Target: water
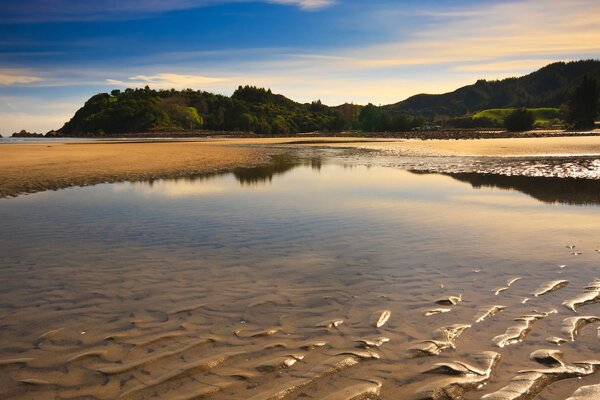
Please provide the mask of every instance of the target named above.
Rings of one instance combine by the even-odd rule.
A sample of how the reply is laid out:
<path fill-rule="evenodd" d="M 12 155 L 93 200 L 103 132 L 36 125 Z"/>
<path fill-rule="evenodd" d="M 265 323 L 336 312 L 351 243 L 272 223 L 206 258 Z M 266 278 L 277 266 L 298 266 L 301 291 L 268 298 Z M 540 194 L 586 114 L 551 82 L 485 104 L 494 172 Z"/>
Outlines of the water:
<path fill-rule="evenodd" d="M 140 183 L 109 184 L 40 193 L 0 201 L 0 371 L 0 398 L 31 399 L 77 398 L 184 399 L 205 395 L 210 398 L 268 398 L 267 393 L 292 387 L 286 398 L 321 398 L 337 392 L 337 398 L 350 398 L 339 391 L 357 391 L 381 382 L 382 399 L 407 399 L 442 376 L 421 373 L 437 362 L 455 360 L 472 361 L 476 352 L 492 350 L 503 356 L 484 388 L 468 392 L 464 398 L 475 399 L 504 387 L 519 369 L 542 367 L 527 358 L 533 350 L 556 347 L 544 339 L 560 335 L 562 319 L 575 315 L 560 303 L 576 295 L 598 275 L 600 239 L 599 180 L 499 176 L 470 173 L 433 174 L 379 166 L 365 166 L 366 160 L 309 159 L 291 162 L 281 159 L 270 167 L 238 170 L 233 174 Z M 455 349 L 444 349 L 439 356 L 409 358 L 409 348 L 430 337 L 436 328 L 458 323 L 473 324 L 456 340 Z M 558 312 L 538 321 L 523 342 L 499 349 L 491 340 L 532 310 Z M 600 348 L 595 326 L 584 327 L 575 341 L 560 346 L 568 363 L 595 358 Z M 540 399 L 565 399 L 580 385 L 600 382 L 598 375 L 553 383 L 542 392 Z M 386 336 L 391 340 L 375 350 L 380 359 L 358 359 L 355 339 Z M 439 296 L 459 295 L 463 298 L 449 313 L 424 317 Z M 535 299 L 530 295 L 543 281 L 569 279 L 569 286 Z M 506 310 L 478 324 L 473 321 L 481 306 L 504 305 Z M 327 372 L 325 366 L 348 357 L 359 363 Z M 392 312 L 386 325 L 376 329 L 373 321 L 384 309 Z M 582 307 L 581 315 L 600 315 L 599 303 Z M 524 277 L 496 296 L 493 291 L 515 276 Z M 317 327 L 322 321 L 344 320 L 332 328 Z M 320 341 L 327 343 L 323 347 L 305 346 Z"/>

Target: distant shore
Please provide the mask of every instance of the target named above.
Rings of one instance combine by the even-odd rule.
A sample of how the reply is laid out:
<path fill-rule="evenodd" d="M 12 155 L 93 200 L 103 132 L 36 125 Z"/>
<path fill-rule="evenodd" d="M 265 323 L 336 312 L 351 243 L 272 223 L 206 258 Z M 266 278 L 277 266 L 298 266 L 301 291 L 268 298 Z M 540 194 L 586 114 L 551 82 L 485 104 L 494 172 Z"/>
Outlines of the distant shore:
<path fill-rule="evenodd" d="M 504 138 L 443 140 L 438 139 L 424 140 L 386 138 L 301 136 L 268 138 L 204 139 L 172 140 L 165 138 L 161 140 L 132 139 L 118 141 L 94 140 L 71 142 L 61 141 L 5 144 L 0 146 L 0 197 L 15 196 L 20 194 L 107 182 L 134 181 L 187 176 L 228 171 L 241 167 L 249 167 L 267 164 L 272 157 L 298 147 L 339 148 L 359 150 L 369 150 L 372 157 L 379 153 L 397 157 L 438 157 L 442 156 L 483 157 L 507 157 L 600 156 L 600 137 L 596 135 Z"/>
<path fill-rule="evenodd" d="M 416 130 L 400 132 L 361 132 L 353 131 L 331 132 L 311 132 L 295 134 L 290 137 L 303 138 L 309 137 L 322 138 L 330 137 L 353 138 L 382 138 L 405 139 L 436 140 L 512 138 L 543 137 L 600 136 L 600 128 L 589 130 L 545 130 L 539 129 L 522 132 L 513 132 L 495 129 L 448 129 L 426 130 Z M 23 138 L 42 139 L 46 138 L 59 139 L 102 139 L 107 140 L 119 138 L 134 138 L 138 139 L 147 138 L 187 138 L 191 139 L 206 138 L 251 139 L 275 139 L 283 137 L 282 135 L 259 135 L 251 132 L 235 131 L 209 131 L 197 130 L 195 131 L 176 131 L 133 133 L 105 134 L 87 134 L 78 136 L 68 135 L 64 136 L 54 131 L 46 136 L 38 133 L 27 133 L 14 134 L 9 138 Z"/>

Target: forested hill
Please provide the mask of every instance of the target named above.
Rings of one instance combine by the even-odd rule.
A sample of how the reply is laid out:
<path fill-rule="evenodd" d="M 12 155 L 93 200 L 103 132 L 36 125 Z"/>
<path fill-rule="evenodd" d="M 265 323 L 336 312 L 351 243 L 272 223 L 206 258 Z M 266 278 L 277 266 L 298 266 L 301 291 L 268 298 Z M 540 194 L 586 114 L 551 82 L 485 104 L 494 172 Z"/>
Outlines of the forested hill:
<path fill-rule="evenodd" d="M 494 81 L 479 80 L 475 84 L 462 87 L 452 92 L 438 95 L 422 94 L 416 95 L 393 105 L 384 106 L 385 110 L 393 114 L 415 114 L 430 118 L 457 117 L 487 109 L 513 107 L 558 107 L 563 104 L 572 88 L 586 75 L 600 79 L 600 60 L 583 60 L 567 63 L 561 62 L 553 63 L 525 76 Z"/>
<path fill-rule="evenodd" d="M 62 135 L 103 134 L 200 129 L 219 131 L 250 131 L 263 134 L 281 134 L 322 130 L 336 130 L 349 129 L 357 118 L 360 107 L 348 104 L 336 107 L 327 107 L 319 101 L 303 104 L 295 102 L 281 95 L 274 94 L 269 90 L 248 86 L 240 86 L 231 97 L 188 89 L 181 91 L 172 90 L 128 89 L 124 91 L 115 90 L 110 93 L 102 93 L 91 97 L 59 131 Z"/>
<path fill-rule="evenodd" d="M 142 89 L 113 90 L 110 94 L 102 93 L 91 97 L 57 133 L 67 136 L 77 136 L 89 134 L 109 134 L 200 129 L 215 131 L 247 131 L 262 134 L 282 134 L 317 131 L 337 131 L 353 129 L 365 131 L 405 131 L 425 124 L 425 119 L 438 121 L 493 108 L 518 107 L 558 107 L 565 102 L 569 94 L 585 75 L 600 79 L 600 61 L 593 60 L 565 63 L 554 63 L 526 76 L 495 81 L 480 81 L 450 93 L 435 95 L 421 94 L 395 104 L 381 107 L 346 104 L 334 107 L 326 106 L 317 100 L 311 103 L 298 103 L 282 95 L 274 94 L 269 90 L 248 86 L 238 88 L 231 97 L 188 89 L 183 91 Z"/>

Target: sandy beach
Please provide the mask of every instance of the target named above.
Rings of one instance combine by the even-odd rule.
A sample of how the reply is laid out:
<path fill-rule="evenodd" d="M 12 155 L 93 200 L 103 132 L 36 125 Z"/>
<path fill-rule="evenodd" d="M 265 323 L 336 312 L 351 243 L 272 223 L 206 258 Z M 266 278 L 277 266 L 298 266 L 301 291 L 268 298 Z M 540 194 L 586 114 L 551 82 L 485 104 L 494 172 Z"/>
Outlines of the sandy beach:
<path fill-rule="evenodd" d="M 13 196 L 25 193 L 107 182 L 130 181 L 211 173 L 231 170 L 237 167 L 252 166 L 267 163 L 270 157 L 291 148 L 308 147 L 346 148 L 381 152 L 385 155 L 434 157 L 439 156 L 497 157 L 600 155 L 600 137 L 582 137 L 522 138 L 466 140 L 416 140 L 349 138 L 288 138 L 169 141 L 86 142 L 82 143 L 60 142 L 13 144 L 0 145 L 0 197 Z"/>
<path fill-rule="evenodd" d="M 243 166 L 252 166 L 268 162 L 269 156 L 277 152 L 273 149 L 226 146 L 216 142 L 192 141 L 194 142 L 130 142 L 44 143 L 10 144 L 0 146 L 0 197 L 12 196 L 24 193 L 106 182 L 133 181 L 163 177 L 185 176 L 224 171 Z"/>

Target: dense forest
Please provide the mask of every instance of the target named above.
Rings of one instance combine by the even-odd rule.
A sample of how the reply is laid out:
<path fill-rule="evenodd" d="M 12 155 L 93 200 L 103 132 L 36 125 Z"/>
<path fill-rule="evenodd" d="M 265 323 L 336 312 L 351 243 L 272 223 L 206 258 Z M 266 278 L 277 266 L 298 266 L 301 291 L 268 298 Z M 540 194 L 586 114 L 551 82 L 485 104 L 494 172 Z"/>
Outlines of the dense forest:
<path fill-rule="evenodd" d="M 439 95 L 417 95 L 397 104 L 384 106 L 345 104 L 333 107 L 322 104 L 319 100 L 308 103 L 299 103 L 269 90 L 252 86 L 240 86 L 230 97 L 197 90 L 154 90 L 148 87 L 141 89 L 114 90 L 110 93 L 101 93 L 90 98 L 57 133 L 68 136 L 92 134 L 108 134 L 196 130 L 253 132 L 259 134 L 289 134 L 314 131 L 331 132 L 354 130 L 367 132 L 382 131 L 406 131 L 430 124 L 440 124 L 451 127 L 502 127 L 502 120 L 482 117 L 480 111 L 492 108 L 525 107 L 559 107 L 568 102 L 570 95 L 585 78 L 600 79 L 600 61 L 586 60 L 567 63 L 554 63 L 521 78 L 513 78 L 497 81 L 479 81 L 473 85 L 463 87 L 451 93 Z"/>

